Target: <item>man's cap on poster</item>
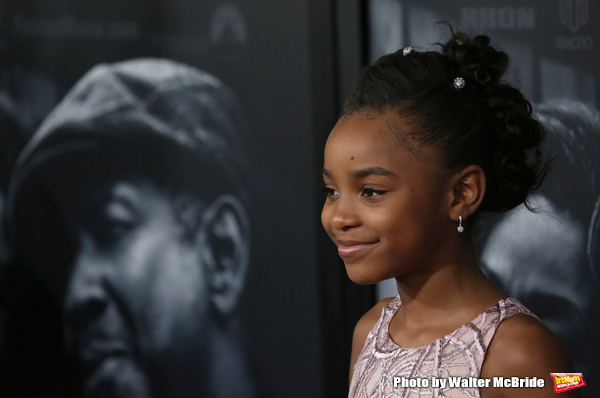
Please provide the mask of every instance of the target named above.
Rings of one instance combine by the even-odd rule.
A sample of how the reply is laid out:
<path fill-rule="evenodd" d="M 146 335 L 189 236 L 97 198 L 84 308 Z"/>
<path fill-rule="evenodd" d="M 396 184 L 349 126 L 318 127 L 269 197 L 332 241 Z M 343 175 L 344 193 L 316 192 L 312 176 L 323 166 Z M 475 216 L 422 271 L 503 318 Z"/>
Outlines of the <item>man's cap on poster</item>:
<path fill-rule="evenodd" d="M 94 67 L 79 80 L 44 121 L 20 155 L 11 180 L 7 203 L 8 233 L 19 224 L 19 214 L 33 203 L 28 185 L 40 185 L 39 171 L 47 172 L 46 164 L 63 160 L 67 162 L 74 158 L 84 162 L 88 159 L 101 160 L 99 167 L 110 171 L 112 163 L 141 160 L 140 165 L 153 165 L 146 172 L 160 170 L 168 174 L 172 170 L 174 179 L 183 179 L 182 185 L 213 178 L 236 189 L 241 187 L 240 173 L 246 168 L 240 134 L 243 127 L 243 116 L 235 94 L 215 77 L 194 67 L 165 59 L 141 58 L 110 64 L 101 64 Z M 74 165 L 60 177 L 66 179 L 80 171 Z M 27 205 L 20 205 L 24 198 Z"/>

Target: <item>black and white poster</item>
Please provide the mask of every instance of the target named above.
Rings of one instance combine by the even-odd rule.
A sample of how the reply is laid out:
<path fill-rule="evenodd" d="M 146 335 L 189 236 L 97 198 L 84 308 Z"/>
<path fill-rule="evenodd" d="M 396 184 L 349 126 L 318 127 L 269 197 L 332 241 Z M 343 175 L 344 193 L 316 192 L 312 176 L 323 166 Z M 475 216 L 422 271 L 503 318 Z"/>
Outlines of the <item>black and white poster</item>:
<path fill-rule="evenodd" d="M 0 245 L 0 395 L 8 397 L 298 397 L 320 396 L 322 381 L 315 231 L 318 219 L 312 170 L 314 157 L 310 122 L 307 6 L 301 1 L 163 1 L 1 0 L 0 5 L 0 97 L 3 227 Z"/>

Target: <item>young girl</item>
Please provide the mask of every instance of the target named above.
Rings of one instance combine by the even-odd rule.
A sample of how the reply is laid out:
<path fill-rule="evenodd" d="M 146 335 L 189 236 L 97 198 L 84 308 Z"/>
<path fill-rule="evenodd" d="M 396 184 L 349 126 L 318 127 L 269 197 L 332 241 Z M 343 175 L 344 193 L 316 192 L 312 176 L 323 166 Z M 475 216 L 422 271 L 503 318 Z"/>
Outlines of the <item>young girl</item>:
<path fill-rule="evenodd" d="M 508 65 L 508 56 L 490 46 L 488 36 L 470 37 L 460 32 L 455 32 L 442 48 L 442 52 L 418 52 L 409 47 L 385 56 L 360 73 L 345 104 L 343 114 L 329 136 L 325 150 L 323 174 L 327 193 L 321 223 L 337 246 L 351 281 L 368 285 L 394 277 L 400 294 L 396 298 L 382 300 L 359 321 L 354 332 L 351 372 L 350 397 L 555 397 L 550 373 L 573 372 L 570 362 L 558 339 L 516 299 L 508 297 L 487 279 L 478 267 L 471 237 L 472 226 L 480 211 L 507 211 L 526 201 L 527 194 L 539 186 L 547 170 L 538 147 L 545 134 L 540 124 L 531 118 L 531 107 L 519 91 L 500 80 Z M 571 390 L 562 397 L 578 396 L 579 390 Z"/>

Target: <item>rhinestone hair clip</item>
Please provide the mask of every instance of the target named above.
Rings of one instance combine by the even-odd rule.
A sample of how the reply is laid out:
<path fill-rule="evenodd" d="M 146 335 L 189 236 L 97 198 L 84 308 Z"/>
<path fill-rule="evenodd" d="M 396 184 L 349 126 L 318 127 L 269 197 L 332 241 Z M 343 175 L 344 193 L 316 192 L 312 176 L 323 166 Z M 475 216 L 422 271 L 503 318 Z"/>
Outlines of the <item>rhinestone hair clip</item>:
<path fill-rule="evenodd" d="M 464 78 L 460 77 L 456 77 L 453 82 L 454 87 L 457 89 L 461 89 L 465 86 L 466 82 Z M 403 56 L 407 56 L 409 54 L 414 50 L 411 46 L 408 46 L 404 48 L 402 52 Z"/>
<path fill-rule="evenodd" d="M 462 89 L 465 85 L 466 84 L 465 79 L 461 77 L 458 77 L 454 79 L 453 84 L 456 89 Z"/>

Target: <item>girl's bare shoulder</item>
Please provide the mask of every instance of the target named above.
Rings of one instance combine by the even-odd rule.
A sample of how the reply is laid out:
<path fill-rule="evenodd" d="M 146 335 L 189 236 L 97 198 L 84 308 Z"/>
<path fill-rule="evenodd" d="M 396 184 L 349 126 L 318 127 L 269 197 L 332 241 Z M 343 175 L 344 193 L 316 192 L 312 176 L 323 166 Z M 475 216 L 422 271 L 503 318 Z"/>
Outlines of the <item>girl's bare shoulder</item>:
<path fill-rule="evenodd" d="M 504 320 L 499 326 L 488 348 L 481 373 L 482 378 L 502 377 L 507 378 L 517 377 L 522 379 L 535 377 L 544 379 L 544 388 L 496 388 L 482 393 L 482 397 L 547 397 L 554 396 L 553 385 L 550 373 L 567 373 L 575 371 L 564 346 L 557 336 L 535 317 L 524 314 L 516 314 Z M 574 389 L 572 394 L 564 397 L 579 396 Z"/>

